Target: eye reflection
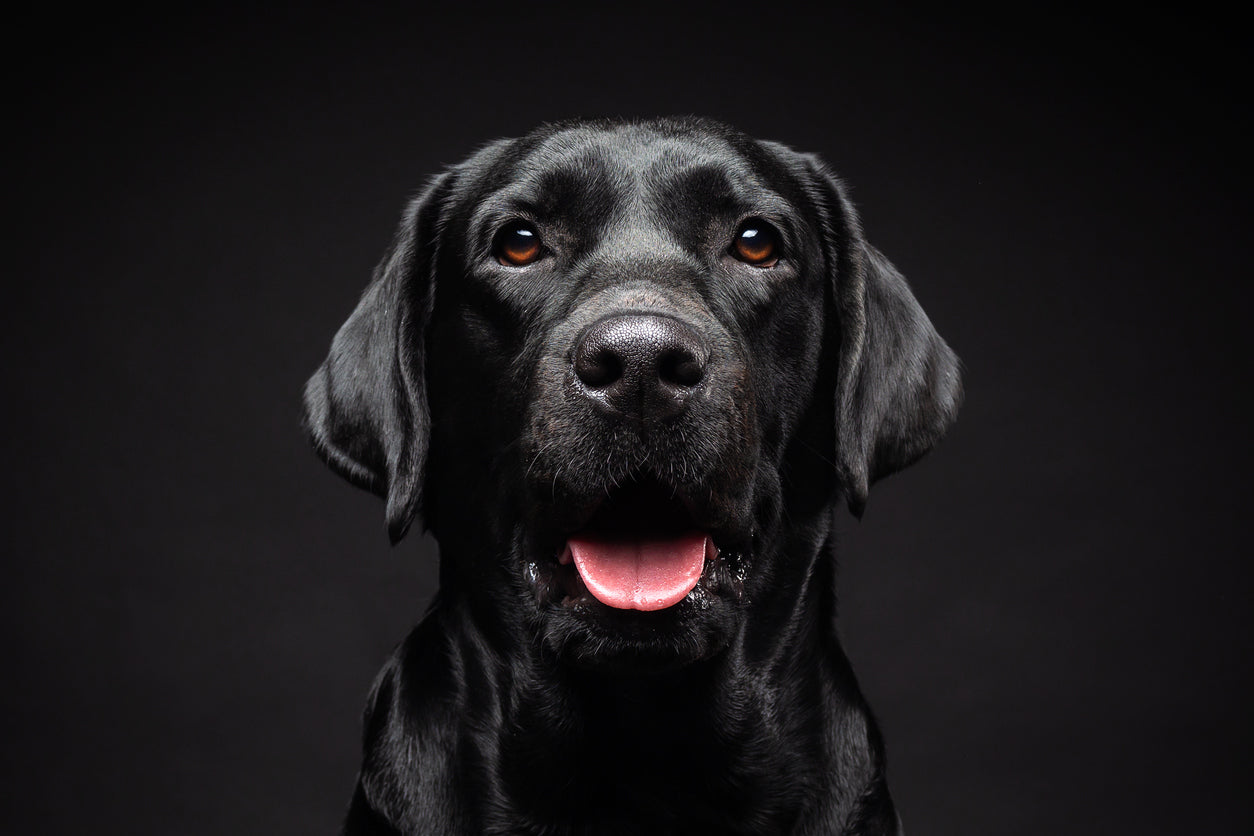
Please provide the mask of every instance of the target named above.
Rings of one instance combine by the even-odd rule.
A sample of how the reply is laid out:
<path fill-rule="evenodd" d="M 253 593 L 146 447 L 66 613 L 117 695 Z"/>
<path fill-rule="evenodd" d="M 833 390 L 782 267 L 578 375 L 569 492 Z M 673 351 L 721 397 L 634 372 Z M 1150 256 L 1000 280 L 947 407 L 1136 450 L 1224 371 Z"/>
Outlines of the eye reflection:
<path fill-rule="evenodd" d="M 732 254 L 741 261 L 757 267 L 771 267 L 778 261 L 779 245 L 779 236 L 777 231 L 769 224 L 759 219 L 752 219 L 743 223 L 736 234 L 732 247 Z"/>
<path fill-rule="evenodd" d="M 539 234 L 531 224 L 525 221 L 514 221 L 502 228 L 494 242 L 494 253 L 500 263 L 509 266 L 525 266 L 537 260 L 542 254 L 543 250 Z"/>

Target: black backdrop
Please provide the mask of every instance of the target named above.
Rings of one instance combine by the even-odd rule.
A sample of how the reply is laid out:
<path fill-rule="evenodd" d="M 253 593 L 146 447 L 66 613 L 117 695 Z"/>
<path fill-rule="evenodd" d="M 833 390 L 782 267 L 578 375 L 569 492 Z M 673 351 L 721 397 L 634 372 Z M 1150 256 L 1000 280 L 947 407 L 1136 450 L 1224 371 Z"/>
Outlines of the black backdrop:
<path fill-rule="evenodd" d="M 952 435 L 924 462 L 876 487 L 864 522 L 842 521 L 842 634 L 888 739 L 891 787 L 912 834 L 1229 833 L 1250 820 L 1251 733 L 1248 413 L 1249 245 L 1248 41 L 1225 19 L 1033 19 L 1033 8 L 972 24 L 951 19 L 802 13 L 768 5 L 680 13 L 677 6 L 559 14 L 522 4 L 438 13 L 269 12 L 263 18 L 108 12 L 14 23 L 9 54 L 10 214 L 3 339 L 7 482 L 4 583 L 3 818 L 10 832 L 175 833 L 330 833 L 336 828 L 358 765 L 359 711 L 374 673 L 432 596 L 435 546 L 417 535 L 390 549 L 378 501 L 332 476 L 307 448 L 298 425 L 300 389 L 359 295 L 407 197 L 431 174 L 486 141 L 559 117 L 700 113 L 822 155 L 851 183 L 871 240 L 895 261 L 965 365 L 968 401 Z"/>

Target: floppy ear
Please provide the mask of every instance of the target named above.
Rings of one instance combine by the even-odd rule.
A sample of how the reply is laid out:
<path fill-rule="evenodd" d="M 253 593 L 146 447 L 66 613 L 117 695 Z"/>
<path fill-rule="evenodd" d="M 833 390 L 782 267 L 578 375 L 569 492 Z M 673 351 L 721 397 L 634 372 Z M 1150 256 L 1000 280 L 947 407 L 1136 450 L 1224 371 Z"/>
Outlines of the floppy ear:
<path fill-rule="evenodd" d="M 388 533 L 394 545 L 403 537 L 420 508 L 430 420 L 424 384 L 424 336 L 434 300 L 434 270 L 442 208 L 452 187 L 452 174 L 445 174 L 409 204 L 393 241 L 356 308 L 333 339 L 329 356 L 307 383 L 304 394 L 305 426 L 317 451 L 331 468 L 354 484 L 385 497 Z"/>
<path fill-rule="evenodd" d="M 957 357 L 932 326 L 903 277 L 885 257 L 865 241 L 855 212 L 838 180 L 816 163 L 825 194 L 832 301 L 827 332 L 839 345 L 835 414 L 838 470 L 850 511 L 860 518 L 872 483 L 913 463 L 938 443 L 955 417 L 963 396 Z"/>

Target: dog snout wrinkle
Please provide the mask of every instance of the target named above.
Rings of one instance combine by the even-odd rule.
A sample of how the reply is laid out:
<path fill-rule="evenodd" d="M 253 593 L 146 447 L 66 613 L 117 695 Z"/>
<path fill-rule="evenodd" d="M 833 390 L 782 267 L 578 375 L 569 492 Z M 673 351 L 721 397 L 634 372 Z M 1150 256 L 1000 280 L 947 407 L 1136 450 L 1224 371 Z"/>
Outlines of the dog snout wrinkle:
<path fill-rule="evenodd" d="M 575 375 L 582 384 L 584 394 L 608 411 L 641 420 L 653 420 L 675 416 L 683 410 L 690 396 L 705 380 L 710 354 L 709 346 L 692 327 L 671 316 L 631 314 L 605 318 L 587 328 L 576 343 L 572 358 Z"/>

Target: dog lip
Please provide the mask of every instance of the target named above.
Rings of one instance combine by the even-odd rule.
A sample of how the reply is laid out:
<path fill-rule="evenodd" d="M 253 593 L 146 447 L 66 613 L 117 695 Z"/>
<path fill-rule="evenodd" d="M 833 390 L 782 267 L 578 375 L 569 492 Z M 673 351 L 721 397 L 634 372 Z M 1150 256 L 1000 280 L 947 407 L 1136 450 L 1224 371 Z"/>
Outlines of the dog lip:
<path fill-rule="evenodd" d="M 591 493 L 566 497 L 532 507 L 540 514 L 527 529 L 523 578 L 539 607 L 556 606 L 611 618 L 610 612 L 623 612 L 598 602 L 579 575 L 569 543 L 572 537 L 663 541 L 687 533 L 703 532 L 707 541 L 705 560 L 695 589 L 685 598 L 707 599 L 710 595 L 740 600 L 753 549 L 751 524 L 717 502 L 719 494 L 706 486 L 677 486 L 648 469 L 632 473 Z"/>
<path fill-rule="evenodd" d="M 597 612 L 614 608 L 601 604 L 586 585 L 578 570 L 570 539 L 616 542 L 659 543 L 702 532 L 706 544 L 703 564 L 694 591 L 685 597 L 723 594 L 743 563 L 743 537 L 738 534 L 739 528 L 725 524 L 729 515 L 711 503 L 704 503 L 697 499 L 707 493 L 678 488 L 646 472 L 622 480 L 585 501 L 567 506 L 567 514 L 560 524 L 533 529 L 538 538 L 532 540 L 533 556 L 526 569 L 527 582 L 535 591 L 537 603 Z"/>
<path fill-rule="evenodd" d="M 744 526 L 734 519 L 735 515 L 710 502 L 696 500 L 698 493 L 673 486 L 649 474 L 640 474 L 623 479 L 575 506 L 567 505 L 565 512 L 553 525 L 541 525 L 549 530 L 554 555 L 559 559 L 563 557 L 567 539 L 572 535 L 589 532 L 600 532 L 617 527 L 635 528 L 641 516 L 653 516 L 652 528 L 662 527 L 677 532 L 683 530 L 699 530 L 707 533 L 718 550 L 742 550 L 746 540 Z M 659 512 L 665 519 L 660 526 L 657 517 Z"/>

